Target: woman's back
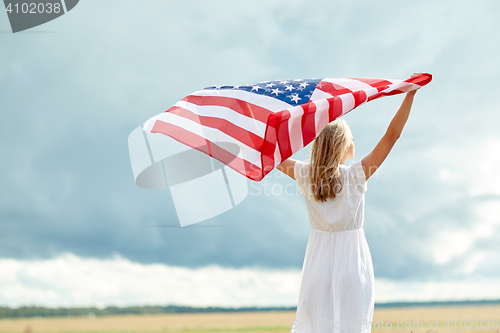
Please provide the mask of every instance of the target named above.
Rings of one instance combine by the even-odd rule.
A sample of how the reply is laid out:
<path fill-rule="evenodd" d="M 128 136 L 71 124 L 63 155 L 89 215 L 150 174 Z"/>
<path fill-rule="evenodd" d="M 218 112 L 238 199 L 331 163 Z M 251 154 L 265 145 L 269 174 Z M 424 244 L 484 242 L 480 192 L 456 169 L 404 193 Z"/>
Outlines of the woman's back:
<path fill-rule="evenodd" d="M 373 263 L 363 228 L 365 195 L 367 188 L 367 180 L 379 168 L 400 135 L 409 113 L 413 99 L 414 92 L 408 92 L 406 97 L 384 136 L 370 154 L 349 166 L 339 164 L 339 171 L 342 188 L 334 198 L 329 198 L 324 202 L 316 200 L 310 178 L 310 164 L 295 160 L 293 177 L 305 199 L 309 215 L 311 229 L 304 259 L 302 279 L 297 307 L 296 317 L 293 322 L 292 333 L 315 333 L 326 332 L 359 333 L 371 333 L 375 297 Z M 354 140 L 347 125 L 339 120 L 327 125 L 316 139 L 312 147 L 311 159 L 322 166 L 330 167 L 342 161 L 354 158 Z M 317 182 L 323 186 L 325 179 L 321 179 Z"/>
<path fill-rule="evenodd" d="M 364 209 L 365 193 L 367 189 L 367 183 L 365 175 L 361 165 L 361 159 L 350 166 L 339 164 L 339 169 L 342 185 L 342 189 L 335 198 L 328 198 L 325 202 L 317 201 L 312 194 L 311 190 L 310 173 L 310 164 L 299 161 L 295 162 L 294 172 L 298 187 L 305 199 L 308 210 L 310 223 L 312 229 L 330 232 L 335 232 L 351 230 L 362 228 L 364 223 Z"/>
<path fill-rule="evenodd" d="M 311 229 L 304 260 L 302 280 L 297 307 L 296 317 L 293 322 L 292 333 L 342 332 L 347 333 L 370 333 L 374 306 L 374 277 L 371 255 L 363 230 L 364 216 L 364 194 L 367 189 L 365 176 L 360 160 L 350 166 L 339 165 L 342 189 L 335 198 L 329 198 L 324 202 L 316 201 L 310 190 L 309 171 L 309 164 L 297 160 L 294 169 L 295 178 L 301 192 L 304 196 L 308 210 Z"/>

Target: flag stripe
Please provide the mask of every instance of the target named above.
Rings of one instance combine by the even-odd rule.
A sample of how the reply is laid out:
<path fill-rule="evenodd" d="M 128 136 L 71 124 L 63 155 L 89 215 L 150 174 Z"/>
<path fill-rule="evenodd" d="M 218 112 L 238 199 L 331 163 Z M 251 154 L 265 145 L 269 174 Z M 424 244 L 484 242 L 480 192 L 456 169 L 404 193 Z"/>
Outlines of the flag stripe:
<path fill-rule="evenodd" d="M 190 110 L 178 106 L 174 106 L 167 112 L 187 119 L 205 127 L 209 127 L 220 131 L 251 148 L 260 152 L 264 141 L 264 133 L 261 135 L 256 135 L 244 128 L 242 128 L 233 123 L 228 120 L 218 117 L 204 116 L 197 114 Z"/>
<path fill-rule="evenodd" d="M 307 145 L 310 142 L 316 137 L 316 129 L 315 114 L 317 107 L 315 103 L 308 103 L 301 106 L 304 110 L 304 114 L 302 118 L 302 136 L 303 146 Z"/>
<path fill-rule="evenodd" d="M 314 102 L 318 111 L 315 114 L 315 133 L 319 134 L 326 125 L 330 122 L 329 119 L 329 111 L 330 105 L 328 101 L 326 100 L 320 100 L 315 102 Z"/>
<path fill-rule="evenodd" d="M 257 84 L 240 87 L 227 86 L 203 89 L 189 95 L 161 114 L 149 119 L 143 127 L 143 131 L 163 133 L 185 144 L 208 154 L 250 179 L 260 181 L 280 163 L 313 141 L 327 124 L 367 102 L 378 98 L 402 93 L 417 89 L 429 83 L 432 79 L 431 74 L 420 74 L 404 81 L 396 80 L 365 78 L 335 78 L 299 80 L 288 81 L 287 85 L 279 81 L 268 81 Z M 235 144 L 240 150 L 237 156 L 224 148 L 221 143 Z"/>
<path fill-rule="evenodd" d="M 332 94 L 327 93 L 327 92 L 320 89 L 320 88 L 316 88 L 311 98 L 312 102 L 313 101 L 324 99 L 327 99 L 333 96 Z"/>
<path fill-rule="evenodd" d="M 342 110 L 343 106 L 342 105 L 342 101 L 339 97 L 335 97 L 335 98 L 328 99 L 329 105 L 329 122 L 333 121 L 342 115 Z"/>
<path fill-rule="evenodd" d="M 223 106 L 207 105 L 209 106 L 201 106 L 184 101 L 180 101 L 173 106 L 178 107 L 191 111 L 195 115 L 217 118 L 223 119 L 238 127 L 263 138 L 264 138 L 266 126 L 266 122 L 260 121 L 254 118 L 245 116 L 237 112 L 230 108 Z M 167 112 L 171 112 L 172 108 L 166 111 Z"/>
<path fill-rule="evenodd" d="M 323 79 L 323 81 L 328 82 L 334 85 L 335 86 L 340 86 L 352 92 L 353 91 L 368 89 L 372 88 L 372 86 L 364 82 L 355 79 L 343 78 L 336 78 L 334 79 Z"/>
<path fill-rule="evenodd" d="M 288 125 L 291 115 L 289 110 L 285 110 L 277 114 L 279 120 L 277 130 L 277 140 L 279 145 L 281 157 L 282 161 L 286 159 L 286 156 L 292 156 L 293 152 L 290 141 L 289 124 Z"/>
<path fill-rule="evenodd" d="M 275 145 L 276 149 L 275 147 L 274 162 L 274 167 L 275 167 L 280 164 L 281 164 L 281 154 L 279 149 L 279 145 Z"/>
<path fill-rule="evenodd" d="M 294 105 L 292 105 L 275 98 L 263 95 L 258 95 L 254 93 L 243 90 L 219 89 L 203 89 L 191 94 L 191 96 L 216 97 L 223 97 L 231 99 L 235 99 L 249 103 L 252 105 L 257 106 L 269 112 L 278 112 L 289 108 Z"/>
<path fill-rule="evenodd" d="M 272 112 L 269 110 L 242 100 L 227 97 L 215 96 L 206 96 L 202 97 L 198 96 L 190 95 L 181 100 L 200 106 L 216 106 L 225 107 L 250 118 L 253 118 L 264 123 L 266 123 L 269 116 Z"/>
<path fill-rule="evenodd" d="M 192 132 L 200 137 L 204 137 L 208 140 L 214 143 L 221 142 L 227 142 L 237 144 L 240 148 L 240 152 L 239 156 L 244 159 L 260 168 L 261 164 L 260 152 L 248 146 L 228 135 L 219 129 L 204 126 L 196 122 L 169 112 L 165 112 L 158 116 L 157 121 L 159 121 L 172 124 Z M 169 135 L 171 133 L 166 132 L 162 134 Z"/>
<path fill-rule="evenodd" d="M 289 128 L 288 129 L 288 133 L 299 133 L 303 131 L 303 126 L 301 120 L 304 113 L 304 110 L 300 105 L 289 110 L 291 118 L 288 123 Z M 303 144 L 302 136 L 298 135 L 293 135 L 289 138 L 290 144 L 290 148 L 292 152 L 298 151 L 305 146 Z"/>
<path fill-rule="evenodd" d="M 271 115 L 268 120 L 262 154 L 262 178 L 276 166 L 282 162 L 281 153 L 278 143 L 277 136 L 278 121 L 279 113 Z"/>
<path fill-rule="evenodd" d="M 331 95 L 334 96 L 342 95 L 347 94 L 353 92 L 347 88 L 342 86 L 335 83 L 329 82 L 323 80 L 318 84 L 317 89 L 318 89 Z"/>
<path fill-rule="evenodd" d="M 168 122 L 165 122 L 161 121 L 156 121 L 151 131 L 153 133 L 169 133 L 169 136 L 182 143 L 190 147 L 205 153 L 215 158 L 221 162 L 227 165 L 237 172 L 245 176 L 250 179 L 259 181 L 261 179 L 262 171 L 260 167 L 252 163 L 221 148 L 211 141 L 191 131 Z"/>
<path fill-rule="evenodd" d="M 341 95 L 337 96 L 342 100 L 342 115 L 344 115 L 354 108 L 355 104 L 355 100 L 353 95 L 351 94 L 343 94 L 345 95 Z"/>

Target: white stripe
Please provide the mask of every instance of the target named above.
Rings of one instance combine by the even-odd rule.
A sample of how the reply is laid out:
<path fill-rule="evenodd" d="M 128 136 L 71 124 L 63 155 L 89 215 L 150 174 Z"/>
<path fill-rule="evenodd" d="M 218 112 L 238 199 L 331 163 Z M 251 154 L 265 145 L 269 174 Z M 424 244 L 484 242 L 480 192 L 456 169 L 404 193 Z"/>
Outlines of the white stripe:
<path fill-rule="evenodd" d="M 317 88 L 318 89 L 315 89 L 311 97 L 312 102 L 313 101 L 330 98 L 333 97 L 332 95 L 325 92 Z"/>
<path fill-rule="evenodd" d="M 304 111 L 301 106 L 297 106 L 288 110 L 291 116 L 288 122 L 289 132 L 289 138 L 292 154 L 293 154 L 303 148 L 302 125 L 302 118 Z"/>
<path fill-rule="evenodd" d="M 289 108 L 294 106 L 275 98 L 245 91 L 246 90 L 228 89 L 203 89 L 195 92 L 189 95 L 200 96 L 213 96 L 234 98 L 242 100 L 256 105 L 269 110 L 275 112 L 281 111 Z"/>
<path fill-rule="evenodd" d="M 343 78 L 331 78 L 329 79 L 323 79 L 323 82 L 324 81 L 336 84 L 346 88 L 352 91 L 363 90 L 369 89 L 372 88 L 369 84 L 353 79 Z"/>
<path fill-rule="evenodd" d="M 328 101 L 323 99 L 324 100 L 317 101 L 313 103 L 316 105 L 315 120 L 315 130 L 316 136 L 318 136 L 323 128 L 329 123 L 329 105 Z"/>
<path fill-rule="evenodd" d="M 280 164 L 282 163 L 281 158 L 281 156 L 279 146 L 277 143 L 275 147 L 274 158 L 274 165 L 275 167 Z"/>
<path fill-rule="evenodd" d="M 382 92 L 386 93 L 390 92 L 394 90 L 400 90 L 404 92 L 406 92 L 414 90 L 420 88 L 420 86 L 415 84 L 402 81 L 401 82 L 390 86 Z"/>
<path fill-rule="evenodd" d="M 214 117 L 226 120 L 237 126 L 238 126 L 263 138 L 264 138 L 266 128 L 266 124 L 258 120 L 246 116 L 234 111 L 230 108 L 219 106 L 199 106 L 195 104 L 189 102 L 183 101 L 179 101 L 173 106 L 178 106 L 186 109 L 192 112 L 201 116 L 205 116 Z"/>
<path fill-rule="evenodd" d="M 238 156 L 239 157 L 261 168 L 262 168 L 260 152 L 250 147 L 217 129 L 206 127 L 190 120 L 172 113 L 166 112 L 159 115 L 157 119 L 161 121 L 175 125 L 193 133 L 199 136 L 207 139 L 215 144 L 218 142 L 228 142 L 236 144 L 240 147 L 240 152 Z"/>
<path fill-rule="evenodd" d="M 377 88 L 373 88 L 372 86 L 372 88 L 364 90 L 367 96 L 367 100 L 370 96 L 377 94 L 378 92 Z"/>
<path fill-rule="evenodd" d="M 151 132 L 151 131 L 158 116 L 155 116 L 147 120 L 144 124 L 142 128 L 143 131 L 147 132 Z"/>
<path fill-rule="evenodd" d="M 349 93 L 350 94 L 345 94 L 337 96 L 342 99 L 342 115 L 346 114 L 348 112 L 354 108 L 355 104 L 355 100 L 353 95 Z"/>

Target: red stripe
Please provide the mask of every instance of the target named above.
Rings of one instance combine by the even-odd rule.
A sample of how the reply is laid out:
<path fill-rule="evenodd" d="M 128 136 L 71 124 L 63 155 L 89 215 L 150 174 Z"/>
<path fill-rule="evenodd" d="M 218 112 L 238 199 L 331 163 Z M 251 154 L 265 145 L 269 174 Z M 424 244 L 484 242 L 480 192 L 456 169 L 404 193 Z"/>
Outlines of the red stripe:
<path fill-rule="evenodd" d="M 352 93 L 353 96 L 355 100 L 355 103 L 354 108 L 358 107 L 358 106 L 366 101 L 367 101 L 367 95 L 364 90 L 360 90 Z"/>
<path fill-rule="evenodd" d="M 335 98 L 330 98 L 328 99 L 329 105 L 329 122 L 331 122 L 338 118 L 342 113 L 342 102 L 341 98 L 337 97 L 333 97 Z"/>
<path fill-rule="evenodd" d="M 211 156 L 241 174 L 252 180 L 259 181 L 263 178 L 262 170 L 257 166 L 221 148 L 209 140 L 182 128 L 172 124 L 157 120 L 151 130 L 151 133 L 161 133 L 170 137 L 192 148 Z"/>
<path fill-rule="evenodd" d="M 383 88 L 384 89 L 393 84 L 389 81 L 383 79 L 363 78 L 349 78 L 351 79 L 359 81 L 369 85 L 374 88 L 376 88 L 380 90 L 379 88 Z"/>
<path fill-rule="evenodd" d="M 266 134 L 266 138 L 265 145 L 269 145 L 268 150 L 264 157 L 263 165 L 271 165 L 271 160 L 270 156 L 274 151 L 275 146 L 270 143 L 275 140 L 274 134 L 279 145 L 281 156 L 281 160 L 283 161 L 291 156 L 295 152 L 292 152 L 290 142 L 290 136 L 288 124 L 290 116 L 289 112 L 287 110 L 271 115 Z M 303 145 L 304 147 L 314 140 L 319 133 L 315 133 L 315 115 L 317 111 L 316 103 L 310 102 L 300 106 L 304 109 L 304 113 L 301 118 L 302 135 Z M 330 122 L 342 115 L 342 100 L 336 96 L 328 99 L 329 107 L 328 111 Z M 364 92 L 358 94 L 357 100 L 361 103 L 366 100 L 366 95 Z"/>
<path fill-rule="evenodd" d="M 404 82 L 410 83 L 418 85 L 422 87 L 426 85 L 430 82 L 432 81 L 432 75 L 427 73 L 423 73 L 421 74 L 406 80 Z M 389 96 L 403 93 L 405 92 L 397 89 L 393 90 L 390 92 L 386 93 L 382 93 L 379 88 L 379 93 L 376 94 L 369 97 L 367 101 L 370 101 L 379 98 L 383 96 Z M 379 87 L 384 89 L 384 90 L 389 87 Z"/>
<path fill-rule="evenodd" d="M 276 140 L 279 146 L 281 155 L 281 162 L 288 158 L 294 153 L 291 149 L 289 128 L 288 124 L 290 116 L 290 112 L 286 110 L 272 115 L 271 117 L 266 132 L 266 138 L 265 145 L 269 146 L 268 150 L 263 158 L 263 165 L 272 165 L 274 168 L 274 159 L 271 159 L 271 152 L 273 155 L 275 146 L 270 143 Z M 315 132 L 315 115 L 317 111 L 317 106 L 312 101 L 301 106 L 304 111 L 301 120 L 303 146 L 306 146 L 315 139 L 318 133 Z M 329 107 L 328 111 L 330 122 L 342 115 L 342 100 L 336 96 L 328 99 Z M 359 98 L 357 100 L 361 102 L 367 99 L 365 93 L 363 98 L 363 94 L 359 94 Z"/>
<path fill-rule="evenodd" d="M 276 114 L 272 114 L 269 118 L 266 128 L 266 132 L 265 136 L 264 145 L 262 153 L 262 161 L 263 177 L 274 169 L 275 165 L 274 155 L 276 147 L 277 141 L 277 134 L 276 130 L 277 126 L 278 118 Z"/>
<path fill-rule="evenodd" d="M 288 110 L 284 110 L 279 112 L 275 113 L 276 118 L 276 126 L 275 124 L 276 132 L 276 139 L 279 146 L 281 156 L 281 160 L 283 161 L 292 155 L 292 151 L 290 143 L 289 126 L 289 120 L 291 116 L 290 112 Z"/>
<path fill-rule="evenodd" d="M 317 105 L 312 102 L 308 102 L 308 103 L 301 105 L 304 111 L 304 113 L 301 118 L 302 132 L 303 145 L 304 147 L 310 142 L 315 139 L 316 135 L 315 128 L 316 127 L 315 120 L 315 114 L 317 110 Z"/>
<path fill-rule="evenodd" d="M 352 91 L 344 87 L 330 82 L 322 81 L 317 85 L 317 87 L 316 88 L 333 96 L 336 96 L 344 94 L 351 93 Z"/>
<path fill-rule="evenodd" d="M 427 85 L 432 79 L 432 75 L 428 73 L 423 73 L 421 74 L 416 76 L 409 79 L 405 80 L 405 82 L 416 84 L 422 87 L 423 86 Z"/>
<path fill-rule="evenodd" d="M 184 118 L 185 118 L 204 126 L 217 129 L 248 146 L 258 151 L 262 149 L 264 140 L 263 138 L 247 130 L 236 125 L 228 120 L 216 117 L 204 116 L 198 115 L 187 109 L 178 106 L 174 106 L 167 110 L 166 112 L 172 113 Z"/>
<path fill-rule="evenodd" d="M 379 86 L 381 87 L 377 87 L 378 92 L 380 92 L 390 87 L 388 86 Z"/>
<path fill-rule="evenodd" d="M 273 112 L 267 109 L 245 101 L 239 99 L 227 97 L 215 96 L 201 96 L 189 95 L 182 99 L 182 101 L 186 101 L 194 104 L 200 106 L 217 106 L 226 107 L 231 109 L 236 112 L 246 116 L 252 118 L 256 119 L 264 123 L 267 123 L 268 118 Z"/>

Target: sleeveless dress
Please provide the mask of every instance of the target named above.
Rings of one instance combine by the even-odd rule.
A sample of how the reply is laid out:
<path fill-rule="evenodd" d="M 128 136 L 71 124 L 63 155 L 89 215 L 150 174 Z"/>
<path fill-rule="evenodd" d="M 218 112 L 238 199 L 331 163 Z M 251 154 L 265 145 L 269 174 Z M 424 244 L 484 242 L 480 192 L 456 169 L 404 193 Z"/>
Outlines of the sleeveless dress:
<path fill-rule="evenodd" d="M 330 198 L 323 202 L 315 200 L 311 192 L 309 174 L 309 164 L 298 160 L 295 164 L 295 178 L 300 191 L 305 199 L 311 227 L 302 270 L 302 278 L 297 307 L 296 316 L 291 322 L 292 333 L 331 333 L 370 333 L 374 307 L 374 275 L 371 254 L 363 231 L 365 193 L 367 189 L 367 182 L 360 160 L 350 166 L 338 165 L 343 188 L 336 198 Z"/>

